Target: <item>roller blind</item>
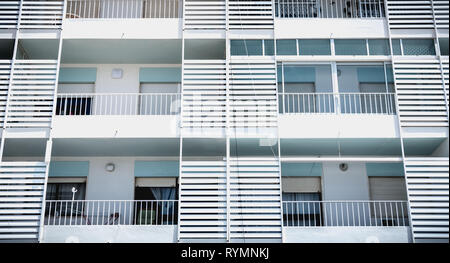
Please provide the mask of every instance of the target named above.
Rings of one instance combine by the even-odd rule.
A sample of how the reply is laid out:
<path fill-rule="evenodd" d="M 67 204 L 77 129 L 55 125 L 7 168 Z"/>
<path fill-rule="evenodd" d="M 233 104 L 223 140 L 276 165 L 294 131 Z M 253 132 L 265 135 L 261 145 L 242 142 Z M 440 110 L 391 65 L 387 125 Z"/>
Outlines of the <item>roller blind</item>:
<path fill-rule="evenodd" d="M 370 194 L 371 200 L 407 200 L 404 178 L 396 177 L 369 177 L 369 182 Z"/>
<path fill-rule="evenodd" d="M 283 192 L 296 193 L 308 193 L 321 192 L 321 182 L 320 177 L 283 177 L 282 180 L 282 186 Z"/>
<path fill-rule="evenodd" d="M 136 178 L 136 182 L 135 186 L 138 187 L 176 187 L 176 178 Z"/>

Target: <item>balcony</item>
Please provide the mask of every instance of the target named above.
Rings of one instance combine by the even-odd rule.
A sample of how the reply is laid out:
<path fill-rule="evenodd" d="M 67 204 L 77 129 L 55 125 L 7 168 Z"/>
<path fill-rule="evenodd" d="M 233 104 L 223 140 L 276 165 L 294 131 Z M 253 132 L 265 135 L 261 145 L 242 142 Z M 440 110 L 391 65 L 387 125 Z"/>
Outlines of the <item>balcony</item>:
<path fill-rule="evenodd" d="M 407 201 L 366 201 L 355 200 L 351 201 L 283 201 L 283 219 L 285 238 L 286 242 L 325 242 L 329 243 L 338 242 L 388 242 L 393 243 L 410 241 L 409 233 L 409 224 L 407 206 Z"/>
<path fill-rule="evenodd" d="M 396 115 L 395 104 L 395 93 L 285 93 L 280 95 L 279 94 L 280 105 L 279 114 L 351 114 L 392 115 Z"/>
<path fill-rule="evenodd" d="M 181 95 L 178 93 L 60 93 L 57 97 L 57 102 L 54 120 L 55 136 L 61 138 L 78 138 L 81 136 L 87 138 L 97 137 L 104 138 L 114 137 L 141 138 L 175 138 L 178 134 L 178 121 L 180 109 L 180 99 Z"/>
<path fill-rule="evenodd" d="M 385 17 L 384 0 L 293 0 L 295 1 L 287 0 L 275 0 L 275 16 L 281 18 L 380 18 Z"/>
<path fill-rule="evenodd" d="M 65 116 L 94 116 L 99 115 L 124 116 L 147 115 L 177 115 L 180 111 L 180 94 L 176 93 L 155 93 L 151 94 L 135 93 L 67 93 L 63 94 L 58 94 L 56 111 L 56 115 Z"/>
<path fill-rule="evenodd" d="M 69 19 L 138 19 L 161 18 L 182 18 L 182 0 L 68 0 L 67 5 L 66 18 Z"/>
<path fill-rule="evenodd" d="M 54 201 L 50 200 L 46 202 L 46 208 L 44 224 L 44 242 L 106 242 L 110 242 L 114 240 L 114 242 L 175 242 L 176 225 L 178 220 L 178 201 L 172 200 L 66 200 Z"/>
<path fill-rule="evenodd" d="M 46 202 L 46 208 L 44 224 L 44 242 L 104 242 L 108 240 L 112 242 L 176 242 L 176 230 L 178 222 L 178 200 L 60 200 L 56 201 L 50 200 Z M 408 238 L 407 230 L 409 225 L 406 201 L 283 201 L 283 224 L 287 242 L 333 242 L 336 238 L 333 233 L 341 233 L 340 240 L 356 240 L 376 242 L 377 238 L 381 238 L 385 242 L 406 242 Z M 327 241 L 322 235 L 325 231 L 331 234 Z M 308 237 L 303 232 L 314 233 Z"/>

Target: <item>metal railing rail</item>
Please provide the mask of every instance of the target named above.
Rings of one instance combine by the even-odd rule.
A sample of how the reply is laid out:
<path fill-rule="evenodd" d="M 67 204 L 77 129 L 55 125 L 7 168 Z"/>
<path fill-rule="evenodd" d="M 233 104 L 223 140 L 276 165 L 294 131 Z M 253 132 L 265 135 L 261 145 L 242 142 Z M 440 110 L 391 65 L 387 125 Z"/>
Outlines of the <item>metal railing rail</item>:
<path fill-rule="evenodd" d="M 280 105 L 279 112 L 282 114 L 363 114 L 374 114 L 395 115 L 396 113 L 394 93 L 279 93 Z"/>
<path fill-rule="evenodd" d="M 161 18 L 182 18 L 182 0 L 68 0 L 67 4 L 66 19 L 136 19 Z"/>
<path fill-rule="evenodd" d="M 60 93 L 57 97 L 57 104 L 56 115 L 68 116 L 73 115 L 85 116 L 92 115 L 175 115 L 179 114 L 180 108 L 180 93 Z"/>
<path fill-rule="evenodd" d="M 44 224 L 54 226 L 76 226 L 109 225 L 176 225 L 178 220 L 178 200 L 73 200 L 47 200 L 46 207 Z"/>
<path fill-rule="evenodd" d="M 407 206 L 407 201 L 358 201 L 283 201 L 283 210 L 284 226 L 291 227 L 400 227 L 409 225 Z"/>
<path fill-rule="evenodd" d="M 384 0 L 275 0 L 275 16 L 281 18 L 378 18 L 385 17 Z"/>

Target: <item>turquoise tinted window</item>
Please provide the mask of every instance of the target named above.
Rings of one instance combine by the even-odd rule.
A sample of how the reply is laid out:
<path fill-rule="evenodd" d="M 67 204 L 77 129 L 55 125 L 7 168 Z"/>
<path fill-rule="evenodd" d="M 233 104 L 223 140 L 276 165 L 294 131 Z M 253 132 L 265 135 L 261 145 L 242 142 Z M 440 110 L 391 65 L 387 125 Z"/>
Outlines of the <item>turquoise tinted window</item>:
<path fill-rule="evenodd" d="M 273 56 L 274 54 L 274 40 L 272 39 L 267 39 L 269 40 L 264 40 L 264 55 L 269 56 Z"/>
<path fill-rule="evenodd" d="M 392 42 L 393 54 L 396 55 L 402 55 L 401 52 L 401 48 L 400 39 L 393 39 Z"/>
<path fill-rule="evenodd" d="M 435 55 L 435 50 L 434 43 L 433 39 L 402 39 L 403 49 L 404 56 L 405 55 Z"/>
<path fill-rule="evenodd" d="M 302 39 L 298 41 L 299 49 L 299 55 L 331 55 L 330 40 L 328 39 Z"/>
<path fill-rule="evenodd" d="M 297 55 L 296 39 L 286 39 L 284 40 L 277 40 L 277 55 Z"/>
<path fill-rule="evenodd" d="M 337 39 L 333 42 L 335 42 L 335 51 L 336 55 L 367 55 L 366 40 L 362 39 Z"/>
<path fill-rule="evenodd" d="M 372 55 L 389 55 L 390 53 L 389 47 L 389 43 L 388 39 L 370 39 L 368 40 L 369 48 L 369 54 Z"/>
<path fill-rule="evenodd" d="M 448 56 L 449 56 L 449 38 L 440 38 L 439 41 L 441 55 Z"/>
<path fill-rule="evenodd" d="M 250 55 L 248 56 L 262 55 L 262 40 L 231 40 L 230 44 L 231 46 L 231 55 L 244 56 Z"/>

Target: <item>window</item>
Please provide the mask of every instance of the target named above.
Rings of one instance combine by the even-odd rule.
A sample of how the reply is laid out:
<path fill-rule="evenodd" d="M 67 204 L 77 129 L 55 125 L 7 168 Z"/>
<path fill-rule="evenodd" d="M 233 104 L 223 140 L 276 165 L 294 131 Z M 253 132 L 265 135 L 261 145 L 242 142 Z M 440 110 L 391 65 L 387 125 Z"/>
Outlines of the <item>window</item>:
<path fill-rule="evenodd" d="M 277 40 L 277 48 L 276 46 L 277 51 L 277 55 L 297 55 L 297 48 L 296 39 L 284 39 L 282 40 Z"/>
<path fill-rule="evenodd" d="M 388 55 L 390 54 L 390 50 L 389 43 L 388 39 L 370 39 L 368 40 L 369 48 L 369 54 L 372 55 Z"/>
<path fill-rule="evenodd" d="M 136 202 L 136 221 L 138 225 L 153 224 L 151 225 L 160 224 L 176 224 L 177 220 L 177 204 L 171 200 L 178 200 L 178 192 L 176 178 L 170 177 L 155 177 L 147 178 L 136 178 L 135 198 Z"/>
<path fill-rule="evenodd" d="M 440 38 L 439 40 L 440 52 L 442 56 L 449 56 L 449 38 Z"/>
<path fill-rule="evenodd" d="M 57 98 L 56 115 L 91 115 L 92 111 L 92 97 L 80 95 L 72 95 L 74 96 L 67 95 L 66 97 L 62 98 Z"/>
<path fill-rule="evenodd" d="M 321 206 L 320 202 L 321 198 L 320 193 L 307 193 L 287 192 L 283 192 L 282 196 L 284 204 L 283 211 L 283 218 L 285 226 L 322 226 L 321 218 Z"/>
<path fill-rule="evenodd" d="M 402 39 L 403 51 L 403 55 L 411 55 L 415 56 L 420 55 L 436 55 L 435 50 L 434 43 L 433 39 Z"/>
<path fill-rule="evenodd" d="M 72 200 L 73 196 L 75 200 L 84 200 L 85 198 L 86 184 L 84 183 L 48 183 L 47 185 L 46 200 Z M 77 192 L 76 192 L 74 196 L 73 195 L 72 188 L 75 188 Z"/>
<path fill-rule="evenodd" d="M 335 54 L 338 55 L 367 55 L 366 39 L 337 39 L 333 42 L 335 42 Z"/>
<path fill-rule="evenodd" d="M 332 89 L 331 65 L 288 65 L 283 65 L 283 75 L 282 92 L 283 96 L 280 102 L 281 109 L 286 113 L 314 113 L 318 112 L 322 113 L 329 112 L 333 112 L 334 108 L 334 100 L 332 96 L 333 87 Z"/>
<path fill-rule="evenodd" d="M 377 220 L 379 225 L 387 226 L 398 225 L 405 223 L 405 218 L 408 214 L 406 202 L 390 202 L 393 201 L 407 201 L 407 196 L 404 178 L 400 176 L 390 177 L 373 176 L 369 178 L 369 185 L 370 199 L 374 201 L 379 201 L 371 204 L 371 217 Z"/>
<path fill-rule="evenodd" d="M 393 53 L 395 55 L 402 55 L 401 46 L 401 44 L 400 39 L 392 39 L 392 43 Z"/>
<path fill-rule="evenodd" d="M 393 83 L 392 71 L 389 71 L 388 66 L 373 64 L 375 65 L 338 65 L 337 70 L 341 113 L 353 113 L 390 114 L 395 114 L 394 106 L 395 104 L 394 98 L 391 93 L 393 92 Z"/>
<path fill-rule="evenodd" d="M 231 40 L 230 43 L 231 55 L 238 56 L 250 56 L 263 55 L 262 42 L 262 40 Z"/>
<path fill-rule="evenodd" d="M 269 40 L 264 40 L 264 55 L 269 56 L 273 56 L 274 54 L 274 40 L 272 39 L 267 39 Z"/>
<path fill-rule="evenodd" d="M 298 41 L 299 51 L 299 55 L 331 55 L 330 40 L 328 39 L 299 39 Z"/>

